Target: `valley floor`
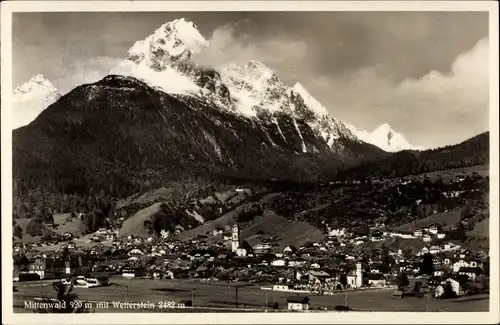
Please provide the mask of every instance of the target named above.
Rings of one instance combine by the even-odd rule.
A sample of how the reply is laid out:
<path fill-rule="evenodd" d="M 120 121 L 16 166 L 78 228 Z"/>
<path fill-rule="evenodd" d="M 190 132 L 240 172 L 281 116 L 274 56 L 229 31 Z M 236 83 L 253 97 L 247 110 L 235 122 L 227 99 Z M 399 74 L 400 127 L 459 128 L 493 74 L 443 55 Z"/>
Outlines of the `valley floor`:
<path fill-rule="evenodd" d="M 207 282 L 196 280 L 166 280 L 136 279 L 128 280 L 114 277 L 112 286 L 92 288 L 74 288 L 80 300 L 91 302 L 92 306 L 91 312 L 199 312 L 264 311 L 267 298 L 270 312 L 274 303 L 278 303 L 279 311 L 286 311 L 286 298 L 296 294 L 292 293 L 262 290 L 260 285 L 249 283 L 228 283 L 223 281 Z M 322 309 L 332 310 L 338 305 L 344 305 L 347 299 L 347 305 L 355 311 L 382 311 L 393 312 L 397 311 L 412 312 L 476 312 L 489 310 L 489 295 L 480 295 L 450 299 L 437 299 L 408 297 L 401 299 L 392 297 L 393 288 L 376 289 L 340 292 L 328 296 L 310 295 L 310 308 L 315 310 Z M 28 283 L 26 282 L 16 284 L 18 291 L 14 293 L 14 313 L 29 313 L 34 311 L 24 307 L 24 303 L 43 296 L 52 297 L 54 293 L 50 281 Z M 157 308 L 139 309 L 122 309 L 113 307 L 113 302 L 121 302 L 150 303 L 155 304 Z M 177 302 L 185 301 L 193 299 L 194 308 L 188 307 L 178 309 L 158 308 L 159 302 Z M 97 308 L 96 302 L 109 301 L 109 308 Z M 237 287 L 238 307 L 236 307 L 236 285 Z"/>

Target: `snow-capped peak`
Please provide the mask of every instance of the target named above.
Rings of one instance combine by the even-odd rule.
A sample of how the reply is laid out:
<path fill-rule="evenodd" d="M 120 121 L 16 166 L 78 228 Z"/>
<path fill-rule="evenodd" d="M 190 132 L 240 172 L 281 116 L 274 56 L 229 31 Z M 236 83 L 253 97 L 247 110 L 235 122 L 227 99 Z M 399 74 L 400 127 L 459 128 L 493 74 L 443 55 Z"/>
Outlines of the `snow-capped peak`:
<path fill-rule="evenodd" d="M 33 77 L 27 82 L 16 88 L 13 92 L 12 129 L 15 129 L 31 123 L 43 110 L 56 101 L 62 96 L 58 89 L 45 77 L 39 73 Z"/>
<path fill-rule="evenodd" d="M 393 132 L 393 130 L 390 124 L 386 123 L 384 123 L 375 128 L 373 132 L 382 133 L 389 133 Z"/>
<path fill-rule="evenodd" d="M 409 142 L 404 135 L 400 133 L 395 131 L 388 123 L 383 123 L 377 127 L 371 132 L 364 130 L 360 130 L 351 125 L 348 125 L 351 130 L 354 133 L 363 141 L 374 145 L 388 152 L 395 152 L 405 150 L 424 150 L 424 148 L 420 146 L 415 146 L 409 143 Z"/>
<path fill-rule="evenodd" d="M 261 62 L 253 60 L 241 65 L 228 62 L 225 66 L 212 70 L 198 66 L 190 60 L 193 54 L 198 54 L 210 44 L 199 32 L 194 24 L 183 19 L 178 19 L 163 25 L 143 40 L 136 42 L 128 52 L 127 58 L 113 70 L 111 74 L 126 75 L 140 79 L 151 86 L 156 87 L 168 93 L 194 96 L 214 104 L 225 110 L 252 118 L 267 118 L 275 113 L 284 113 L 296 120 L 305 121 L 319 135 L 324 138 L 330 148 L 334 149 L 338 138 L 347 138 L 356 141 L 360 140 L 340 121 L 335 119 L 299 82 L 293 87 L 284 84 L 273 70 Z"/>
<path fill-rule="evenodd" d="M 304 102 L 309 108 L 311 110 L 317 114 L 322 115 L 328 114 L 328 112 L 325 107 L 312 96 L 299 82 L 297 82 L 292 89 L 292 91 L 298 94 L 303 98 Z"/>
<path fill-rule="evenodd" d="M 58 92 L 57 88 L 44 76 L 42 74 L 38 74 L 33 77 L 27 82 L 16 88 L 13 93 L 14 97 L 14 100 L 28 100 L 30 96 L 37 96 L 40 94 L 44 94 L 54 92 Z"/>
<path fill-rule="evenodd" d="M 137 41 L 129 50 L 127 54 L 127 58 L 116 67 L 109 72 L 115 74 L 129 76 L 137 78 L 154 87 L 157 87 L 168 93 L 181 94 L 187 94 L 191 95 L 201 93 L 201 89 L 191 77 L 179 69 L 179 65 L 185 63 L 189 64 L 191 56 L 198 53 L 210 43 L 202 36 L 194 23 L 181 18 L 166 23 L 161 26 L 143 40 Z"/>
<path fill-rule="evenodd" d="M 276 75 L 274 71 L 258 61 L 250 61 L 243 65 L 238 65 L 233 63 L 221 68 L 221 78 L 225 85 L 227 86 L 238 111 L 245 115 L 251 116 L 255 116 L 257 112 L 256 109 L 265 109 L 271 112 L 279 110 L 283 107 L 284 103 L 288 101 L 287 97 L 287 87 Z"/>
<path fill-rule="evenodd" d="M 203 48 L 208 46 L 208 41 L 202 36 L 194 23 L 181 18 L 164 24 L 143 40 L 138 41 L 128 50 L 128 59 L 138 64 L 142 63 L 156 70 L 161 70 L 170 62 L 186 61 L 190 59 L 192 55 L 200 52 Z"/>

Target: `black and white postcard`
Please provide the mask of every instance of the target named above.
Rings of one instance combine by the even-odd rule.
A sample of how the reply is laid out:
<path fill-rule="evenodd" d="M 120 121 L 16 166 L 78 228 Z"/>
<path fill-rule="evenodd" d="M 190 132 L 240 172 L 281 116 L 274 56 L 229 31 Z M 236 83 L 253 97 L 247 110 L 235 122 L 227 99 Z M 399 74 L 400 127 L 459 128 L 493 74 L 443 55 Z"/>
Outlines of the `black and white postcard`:
<path fill-rule="evenodd" d="M 497 323 L 499 315 L 498 224 L 498 3 L 482 1 L 410 2 L 206 1 L 6 1 L 1 6 L 2 84 L 2 306 L 4 324 L 99 323 L 378 323 Z"/>

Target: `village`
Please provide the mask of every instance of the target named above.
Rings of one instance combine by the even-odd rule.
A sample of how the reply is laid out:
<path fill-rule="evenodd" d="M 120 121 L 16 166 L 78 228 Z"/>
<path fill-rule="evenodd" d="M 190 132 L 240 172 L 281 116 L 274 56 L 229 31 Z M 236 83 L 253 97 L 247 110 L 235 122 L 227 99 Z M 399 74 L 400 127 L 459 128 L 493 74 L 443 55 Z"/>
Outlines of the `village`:
<path fill-rule="evenodd" d="M 356 236 L 345 229 L 329 229 L 323 241 L 297 247 L 290 245 L 278 250 L 272 241 L 264 241 L 252 247 L 245 240 L 241 240 L 238 225 L 217 229 L 188 242 L 173 241 L 166 238 L 119 237 L 117 230 L 100 229 L 86 240 L 67 236 L 68 240 L 55 246 L 45 243 L 14 245 L 14 281 L 55 281 L 81 288 L 104 287 L 115 290 L 112 284 L 114 280 L 155 279 L 170 280 L 195 279 L 208 282 L 249 283 L 260 285 L 262 290 L 286 292 L 290 293 L 288 309 L 309 309 L 309 295 L 331 295 L 342 291 L 380 289 L 392 290 L 394 297 L 430 295 L 434 298 L 448 298 L 488 292 L 488 252 L 474 253 L 451 241 L 446 241 L 446 232 L 434 225 L 410 232 L 397 232 L 384 230 L 384 224 L 376 224 L 367 236 Z M 367 245 L 395 241 L 397 246 L 383 246 L 379 249 L 369 249 Z M 420 242 L 421 249 L 409 250 L 404 241 Z M 208 244 L 210 236 L 220 238 L 215 244 Z"/>

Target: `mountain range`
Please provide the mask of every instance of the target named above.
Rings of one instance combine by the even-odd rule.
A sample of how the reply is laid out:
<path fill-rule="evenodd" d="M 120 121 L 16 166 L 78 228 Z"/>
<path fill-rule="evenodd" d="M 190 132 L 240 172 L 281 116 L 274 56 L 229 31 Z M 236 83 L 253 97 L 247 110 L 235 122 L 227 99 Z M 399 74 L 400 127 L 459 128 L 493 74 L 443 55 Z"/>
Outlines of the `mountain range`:
<path fill-rule="evenodd" d="M 126 189 L 125 193 L 130 194 L 146 186 L 160 185 L 167 180 L 198 177 L 211 178 L 236 178 L 254 180 L 275 179 L 293 181 L 309 181 L 334 177 L 340 170 L 367 161 L 379 161 L 390 156 L 389 152 L 407 149 L 422 149 L 411 145 L 402 134 L 396 132 L 386 123 L 371 132 L 360 130 L 336 118 L 299 83 L 291 87 L 282 82 L 273 70 L 256 60 L 240 65 L 230 63 L 218 69 L 196 65 L 191 58 L 202 53 L 209 43 L 199 32 L 195 24 L 184 19 L 177 19 L 163 25 L 146 38 L 135 43 L 129 50 L 124 60 L 110 71 L 110 75 L 95 83 L 81 85 L 62 96 L 46 78 L 38 76 L 16 90 L 14 110 L 21 117 L 15 125 L 22 126 L 13 132 L 13 177 L 26 188 L 34 184 L 42 184 L 62 192 L 77 192 L 114 184 Z"/>
<path fill-rule="evenodd" d="M 202 68 L 190 63 L 191 56 L 200 54 L 209 43 L 199 32 L 194 24 L 184 19 L 178 19 L 163 25 L 143 40 L 136 42 L 129 50 L 125 59 L 109 73 L 138 78 L 150 86 L 171 94 L 188 95 L 216 105 L 220 108 L 249 117 L 255 117 L 261 112 L 285 112 L 296 118 L 308 118 L 313 129 L 322 136 L 329 145 L 333 146 L 336 138 L 343 136 L 356 141 L 360 140 L 377 146 L 389 152 L 407 149 L 422 149 L 413 147 L 402 135 L 394 131 L 386 124 L 380 126 L 372 133 L 357 129 L 353 126 L 333 118 L 325 107 L 320 103 L 299 83 L 291 87 L 286 86 L 277 76 L 274 71 L 257 61 L 251 61 L 241 66 L 229 63 L 217 71 L 209 68 Z M 43 75 L 38 75 L 14 91 L 14 112 L 16 119 L 15 128 L 28 124 L 44 109 L 62 96 L 56 89 Z M 298 96 L 307 107 L 307 111 L 301 112 L 294 102 Z"/>

